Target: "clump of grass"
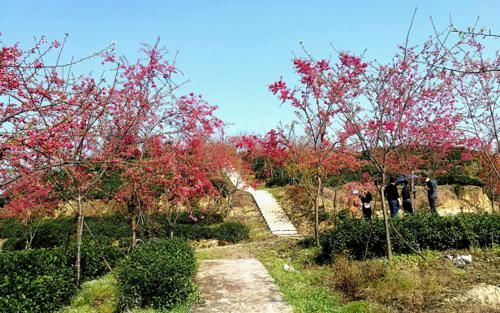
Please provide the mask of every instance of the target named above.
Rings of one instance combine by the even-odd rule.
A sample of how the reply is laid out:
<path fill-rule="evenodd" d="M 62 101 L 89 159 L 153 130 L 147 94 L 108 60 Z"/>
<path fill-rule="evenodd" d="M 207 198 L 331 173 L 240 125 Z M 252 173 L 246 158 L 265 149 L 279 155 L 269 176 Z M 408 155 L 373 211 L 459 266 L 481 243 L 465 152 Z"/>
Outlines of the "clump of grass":
<path fill-rule="evenodd" d="M 353 261 L 344 256 L 336 256 L 335 261 L 331 266 L 333 271 L 329 276 L 330 285 L 333 291 L 341 293 L 346 301 L 358 300 L 362 299 L 368 302 L 367 312 L 439 312 L 448 313 L 460 311 L 465 312 L 490 312 L 490 308 L 468 303 L 456 303 L 452 300 L 464 290 L 480 282 L 484 283 L 495 284 L 500 276 L 495 274 L 494 268 L 497 268 L 498 252 L 494 249 L 482 251 L 472 251 L 474 262 L 465 269 L 458 268 L 443 257 L 443 253 L 432 251 L 424 251 L 423 256 L 412 255 L 396 256 L 390 263 L 383 259 L 375 259 L 364 261 Z M 460 251 L 449 251 L 450 254 L 460 254 Z"/>
<path fill-rule="evenodd" d="M 116 311 L 117 299 L 117 288 L 116 279 L 110 274 L 108 274 L 96 280 L 89 281 L 83 284 L 79 292 L 73 298 L 70 306 L 62 310 L 61 313 L 93 313 L 97 312 L 102 313 L 113 313 Z"/>
<path fill-rule="evenodd" d="M 355 300 L 363 298 L 362 289 L 369 282 L 378 280 L 386 275 L 386 267 L 381 261 L 368 261 L 366 262 L 350 261 L 347 256 L 343 255 L 336 256 L 336 262 L 332 265 L 333 273 L 330 280 L 332 281 L 334 289 L 341 292 L 345 296 L 347 300 Z"/>
<path fill-rule="evenodd" d="M 117 313 L 117 295 L 118 289 L 116 279 L 110 273 L 98 279 L 84 283 L 78 293 L 73 298 L 70 305 L 59 312 L 61 313 Z M 182 313 L 189 312 L 190 303 L 183 303 L 170 310 L 140 309 L 134 309 L 129 313 Z M 195 293 L 190 301 L 197 297 Z"/>
<path fill-rule="evenodd" d="M 316 248 L 302 249 L 298 249 L 296 244 L 285 243 L 284 246 L 275 247 L 272 249 L 259 252 L 258 257 L 265 266 L 277 284 L 280 290 L 284 295 L 285 299 L 293 308 L 295 312 L 303 313 L 316 312 L 368 312 L 368 303 L 364 302 L 353 302 L 346 305 L 342 304 L 341 299 L 337 293 L 332 293 L 326 278 L 331 274 L 331 267 L 317 266 L 310 261 L 314 259 L 317 252 Z M 283 267 L 285 263 L 294 267 L 296 271 L 290 272 L 284 271 Z"/>

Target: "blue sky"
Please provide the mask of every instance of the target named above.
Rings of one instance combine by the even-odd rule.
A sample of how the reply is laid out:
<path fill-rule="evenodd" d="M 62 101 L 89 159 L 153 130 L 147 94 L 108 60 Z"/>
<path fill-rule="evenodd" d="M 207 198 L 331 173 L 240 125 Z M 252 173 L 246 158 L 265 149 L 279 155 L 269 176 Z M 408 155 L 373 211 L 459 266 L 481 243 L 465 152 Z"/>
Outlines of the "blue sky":
<path fill-rule="evenodd" d="M 280 121 L 289 122 L 293 117 L 292 112 L 267 91 L 267 85 L 281 77 L 293 78 L 291 63 L 294 54 L 302 55 L 300 40 L 315 57 L 328 57 L 333 53 L 329 43 L 338 49 L 361 53 L 365 48 L 368 59 L 388 60 L 395 51 L 396 45 L 404 40 L 414 8 L 418 8 L 411 39 L 412 43 L 420 43 L 433 32 L 429 19 L 430 15 L 441 30 L 447 25 L 451 16 L 455 25 L 463 28 L 474 23 L 479 15 L 481 24 L 499 34 L 500 0 L 454 1 L 381 0 L 377 1 L 266 1 L 262 0 L 246 1 L 149 1 L 108 1 L 104 0 L 68 1 L 2 0 L 0 7 L 0 29 L 4 43 L 18 42 L 25 47 L 31 45 L 33 36 L 45 35 L 50 40 L 62 38 L 65 32 L 71 34 L 66 55 L 85 56 L 115 42 L 117 54 L 124 55 L 130 60 L 137 58 L 141 42 L 153 43 L 159 35 L 162 44 L 170 50 L 172 56 L 178 51 L 177 64 L 185 75 L 179 80 L 191 80 L 185 89 L 201 93 L 211 103 L 219 107 L 218 116 L 230 124 L 229 133 L 253 132 L 260 133 L 276 126 Z"/>

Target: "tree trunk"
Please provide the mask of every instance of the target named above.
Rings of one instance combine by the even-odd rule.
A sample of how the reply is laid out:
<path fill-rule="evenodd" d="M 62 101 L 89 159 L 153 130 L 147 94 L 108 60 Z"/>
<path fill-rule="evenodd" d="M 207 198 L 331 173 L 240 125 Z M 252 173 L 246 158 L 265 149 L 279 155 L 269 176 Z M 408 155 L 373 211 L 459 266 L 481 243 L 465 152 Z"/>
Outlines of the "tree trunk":
<path fill-rule="evenodd" d="M 382 174 L 382 186 L 380 186 L 379 191 L 381 198 L 381 203 L 384 221 L 384 225 L 386 238 L 387 246 L 387 257 L 389 261 L 392 259 L 392 246 L 390 234 L 389 221 L 389 215 L 386 207 L 384 191 L 386 183 L 386 174 L 384 171 Z"/>
<path fill-rule="evenodd" d="M 134 249 L 136 245 L 137 237 L 137 220 L 135 216 L 136 215 L 132 215 L 131 221 L 132 237 L 131 248 Z"/>
<path fill-rule="evenodd" d="M 315 223 L 314 224 L 314 234 L 315 238 L 316 246 L 320 247 L 319 236 L 319 207 L 320 195 L 322 187 L 322 181 L 320 176 L 318 174 L 317 181 L 318 179 L 318 184 L 315 197 L 314 206 Z"/>
<path fill-rule="evenodd" d="M 337 224 L 337 187 L 335 187 L 334 190 L 333 207 L 333 216 L 335 227 Z"/>
<path fill-rule="evenodd" d="M 77 248 L 75 266 L 77 274 L 76 281 L 76 283 L 78 287 L 80 286 L 81 274 L 81 247 L 83 231 L 84 223 L 83 207 L 82 202 L 82 198 L 81 193 L 79 193 L 77 199 L 78 216 L 77 219 L 77 231 L 76 244 Z"/>
<path fill-rule="evenodd" d="M 493 177 L 491 172 L 490 170 L 488 177 L 488 191 L 490 194 L 491 212 L 491 213 L 495 213 L 495 199 L 493 181 Z"/>
<path fill-rule="evenodd" d="M 416 201 L 416 191 L 414 175 L 414 171 L 412 171 L 411 174 L 411 189 L 413 196 L 413 202 L 415 205 Z"/>

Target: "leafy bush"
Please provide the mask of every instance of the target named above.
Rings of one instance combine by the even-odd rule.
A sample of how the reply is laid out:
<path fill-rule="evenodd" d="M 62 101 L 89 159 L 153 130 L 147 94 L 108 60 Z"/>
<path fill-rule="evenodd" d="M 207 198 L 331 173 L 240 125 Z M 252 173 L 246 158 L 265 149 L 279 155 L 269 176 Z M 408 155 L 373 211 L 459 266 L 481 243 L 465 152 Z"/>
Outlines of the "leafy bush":
<path fill-rule="evenodd" d="M 215 234 L 214 238 L 228 242 L 235 243 L 243 240 L 247 240 L 249 237 L 249 228 L 245 225 L 241 223 L 237 222 L 226 222 L 217 226 L 214 230 Z"/>
<path fill-rule="evenodd" d="M 50 248 L 65 245 L 75 238 L 76 228 L 75 219 L 68 217 L 59 217 L 57 218 L 49 218 L 39 221 L 35 228 L 36 232 L 31 244 L 31 248 Z M 85 218 L 86 223 L 95 235 L 104 243 L 110 243 L 114 239 L 118 239 L 130 236 L 130 228 L 126 217 L 121 215 L 109 215 L 101 217 L 89 217 Z M 24 249 L 25 245 L 25 227 L 20 223 L 14 219 L 4 220 L 0 227 L 0 233 L 5 234 L 4 238 L 10 238 L 4 245 L 4 250 L 17 250 Z M 84 231 L 84 238 L 89 237 L 86 231 Z"/>
<path fill-rule="evenodd" d="M 60 246 L 68 243 L 68 241 L 75 232 L 76 231 L 76 227 L 74 219 L 69 217 L 60 217 L 56 219 L 46 219 L 42 220 L 37 228 L 35 236 L 31 244 L 31 248 L 50 248 Z"/>
<path fill-rule="evenodd" d="M 249 228 L 245 225 L 239 222 L 225 222 L 211 227 L 199 225 L 187 225 L 179 224 L 174 227 L 174 236 L 180 238 L 193 240 L 208 239 L 219 239 L 228 242 L 235 243 L 249 238 Z M 163 238 L 167 238 L 169 234 L 164 234 Z"/>
<path fill-rule="evenodd" d="M 101 238 L 116 239 L 121 238 L 130 237 L 131 233 L 129 222 L 126 216 L 122 215 L 108 215 L 100 217 L 87 217 L 84 219 L 94 235 Z"/>
<path fill-rule="evenodd" d="M 124 251 L 117 247 L 105 244 L 100 244 L 100 250 L 94 241 L 84 240 L 81 246 L 81 282 L 94 279 L 107 273 L 109 270 L 105 263 L 103 258 L 105 258 L 109 265 L 114 269 L 118 262 L 125 257 Z M 73 242 L 65 252 L 67 259 L 67 266 L 70 267 L 75 263 L 76 257 L 76 244 Z"/>
<path fill-rule="evenodd" d="M 185 241 L 178 239 L 172 240 L 163 240 L 151 241 L 133 250 L 131 254 L 125 260 L 121 269 L 118 274 L 119 296 L 119 309 L 123 311 L 136 307 L 149 307 L 165 309 L 171 308 L 175 305 L 186 301 L 188 297 L 194 290 L 194 285 L 192 279 L 196 270 L 196 263 L 193 250 Z"/>
<path fill-rule="evenodd" d="M 193 240 L 208 239 L 212 239 L 216 237 L 215 228 L 199 225 L 191 225 L 179 224 L 174 226 L 174 237 L 185 239 Z M 164 232 L 163 238 L 168 238 L 170 233 Z"/>
<path fill-rule="evenodd" d="M 61 250 L 57 249 L 39 249 L 10 252 L 0 252 L 0 271 L 1 275 L 0 292 L 0 307 L 2 311 L 6 313 L 33 312 L 53 312 L 67 303 L 75 291 L 75 275 L 71 267 L 67 267 L 67 258 Z"/>
<path fill-rule="evenodd" d="M 291 184 L 293 181 L 293 179 L 287 171 L 283 167 L 277 166 L 274 163 L 271 159 L 264 157 L 258 157 L 253 160 L 251 165 L 257 179 L 264 180 L 266 181 L 266 187 L 281 186 L 285 186 Z M 294 178 L 298 179 L 297 177 Z"/>
<path fill-rule="evenodd" d="M 448 217 L 444 217 L 431 214 L 416 214 L 406 216 L 400 219 L 391 220 L 397 233 L 391 230 L 391 235 L 394 253 L 411 253 L 413 249 L 418 250 L 429 249 L 433 250 L 464 249 L 472 247 L 489 247 L 500 242 L 500 214 L 462 214 Z M 338 253 L 344 253 L 355 259 L 359 259 L 384 256 L 386 252 L 386 244 L 383 220 L 379 219 L 370 221 L 362 219 L 345 219 L 336 228 L 321 235 L 322 250 L 319 257 L 320 261 L 331 261 Z"/>
<path fill-rule="evenodd" d="M 438 184 L 442 185 L 443 184 L 454 184 L 463 186 L 470 185 L 482 187 L 484 184 L 480 179 L 473 177 L 461 174 L 456 174 L 452 172 L 451 172 L 446 175 L 437 177 Z"/>
<path fill-rule="evenodd" d="M 362 292 L 362 286 L 369 282 L 373 282 L 384 277 L 386 273 L 386 268 L 382 262 L 368 262 L 350 261 L 346 255 L 339 255 L 332 266 L 333 274 L 329 278 L 332 282 L 333 287 L 337 290 L 342 292 L 348 299 L 353 300 L 359 298 Z"/>
<path fill-rule="evenodd" d="M 207 211 L 209 212 L 203 212 L 198 209 L 191 212 L 192 213 L 186 212 L 181 212 L 177 219 L 177 224 L 187 224 L 208 225 L 217 224 L 223 222 L 223 216 L 218 213 Z M 191 215 L 197 219 L 194 220 L 189 216 Z"/>
<path fill-rule="evenodd" d="M 230 242 L 237 242 L 248 238 L 248 228 L 240 223 L 223 223 L 221 214 L 215 213 L 204 213 L 199 210 L 194 210 L 193 214 L 199 221 L 194 223 L 189 217 L 189 212 L 181 213 L 173 230 L 176 237 L 194 240 L 203 239 L 218 239 Z M 73 219 L 67 217 L 40 220 L 31 248 L 49 248 L 68 245 L 75 241 L 76 226 Z M 117 240 L 121 240 L 124 246 L 129 246 L 130 228 L 127 217 L 122 215 L 110 215 L 101 217 L 88 217 L 84 220 L 102 245 L 110 245 Z M 138 235 L 143 238 L 170 238 L 170 227 L 166 216 L 162 214 L 155 214 L 150 217 L 148 222 L 140 225 Z M 25 248 L 24 228 L 18 221 L 8 219 L 3 221 L 0 227 L 0 231 L 6 234 L 9 239 L 4 244 L 2 248 L 9 251 L 21 250 Z M 83 240 L 93 241 L 88 232 L 84 229 Z"/>
<path fill-rule="evenodd" d="M 24 229 L 23 225 L 13 218 L 10 218 L 6 219 L 1 219 L 0 222 L 0 238 L 18 238 L 22 237 L 24 233 Z"/>
<path fill-rule="evenodd" d="M 37 222 L 32 226 L 34 230 L 35 234 L 31 243 L 31 248 L 50 248 L 60 246 L 67 243 L 70 238 L 69 235 L 72 235 L 74 231 L 74 226 L 73 219 L 66 217 L 62 217 L 55 219 L 45 219 Z M 9 238 L 9 240 L 5 242 L 2 248 L 9 251 L 21 250 L 25 248 L 26 244 L 26 236 L 27 228 L 14 219 L 9 219 L 3 226 L 1 231 L 5 234 L 5 238 Z"/>

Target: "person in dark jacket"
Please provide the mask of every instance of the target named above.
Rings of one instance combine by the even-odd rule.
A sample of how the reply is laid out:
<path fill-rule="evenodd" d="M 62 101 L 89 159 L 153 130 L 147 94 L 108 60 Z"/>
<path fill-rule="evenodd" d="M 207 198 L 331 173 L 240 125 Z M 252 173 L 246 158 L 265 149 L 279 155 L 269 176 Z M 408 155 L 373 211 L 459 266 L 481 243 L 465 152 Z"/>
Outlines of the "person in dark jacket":
<path fill-rule="evenodd" d="M 426 177 L 425 180 L 427 187 L 427 192 L 430 209 L 431 213 L 436 214 L 438 214 L 436 207 L 437 193 L 437 182 L 434 180 L 432 180 L 428 177 Z"/>
<path fill-rule="evenodd" d="M 402 198 L 402 202 L 403 209 L 405 213 L 412 214 L 413 212 L 412 204 L 411 199 L 411 188 L 407 180 L 404 180 L 403 184 L 404 184 L 401 194 Z"/>
<path fill-rule="evenodd" d="M 396 181 L 394 177 L 390 177 L 390 183 L 385 187 L 384 194 L 389 204 L 390 211 L 391 213 L 391 217 L 393 218 L 397 216 L 399 209 L 399 193 L 396 185 Z"/>
<path fill-rule="evenodd" d="M 365 190 L 364 189 L 361 195 L 360 195 L 362 210 L 363 215 L 365 219 L 371 219 L 372 215 L 371 200 L 372 202 L 372 195 L 369 191 Z"/>

